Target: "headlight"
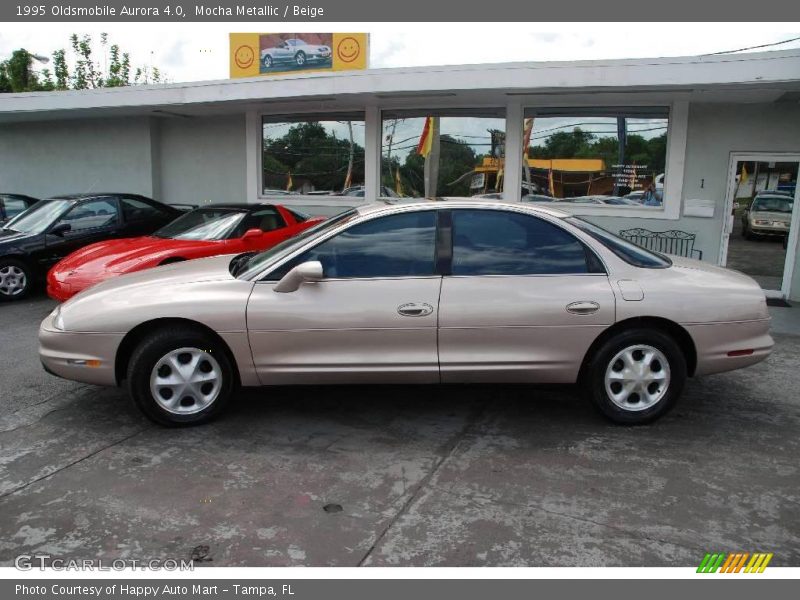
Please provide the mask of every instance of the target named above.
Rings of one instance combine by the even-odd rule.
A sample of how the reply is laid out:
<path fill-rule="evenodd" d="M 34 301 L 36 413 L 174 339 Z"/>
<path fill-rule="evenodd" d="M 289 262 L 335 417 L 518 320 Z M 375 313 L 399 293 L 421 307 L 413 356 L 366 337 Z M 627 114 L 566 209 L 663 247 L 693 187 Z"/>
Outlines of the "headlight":
<path fill-rule="evenodd" d="M 63 318 L 61 314 L 61 306 L 59 306 L 51 313 L 53 325 L 55 329 L 63 331 L 65 329 L 64 324 Z"/>

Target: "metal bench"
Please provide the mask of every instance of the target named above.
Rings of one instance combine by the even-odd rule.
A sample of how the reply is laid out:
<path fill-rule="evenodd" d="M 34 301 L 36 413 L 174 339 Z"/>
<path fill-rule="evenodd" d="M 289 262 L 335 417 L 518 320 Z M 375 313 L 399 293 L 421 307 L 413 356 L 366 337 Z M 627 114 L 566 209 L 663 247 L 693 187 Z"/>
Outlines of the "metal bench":
<path fill-rule="evenodd" d="M 621 230 L 618 234 L 625 239 L 644 248 L 658 252 L 691 258 L 695 256 L 702 261 L 703 254 L 701 250 L 695 249 L 696 234 L 686 232 L 678 230 L 672 230 L 661 232 L 656 232 L 640 228 Z"/>

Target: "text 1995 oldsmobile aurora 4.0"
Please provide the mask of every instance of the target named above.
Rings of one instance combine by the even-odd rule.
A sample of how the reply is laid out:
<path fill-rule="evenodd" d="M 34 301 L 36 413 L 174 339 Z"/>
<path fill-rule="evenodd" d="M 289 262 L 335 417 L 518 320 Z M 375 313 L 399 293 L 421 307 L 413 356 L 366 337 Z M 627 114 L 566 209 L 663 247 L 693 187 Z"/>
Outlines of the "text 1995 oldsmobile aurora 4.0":
<path fill-rule="evenodd" d="M 168 425 L 205 422 L 223 409 L 237 387 L 281 384 L 515 382 L 581 384 L 598 409 L 613 421 L 631 424 L 648 422 L 664 414 L 679 398 L 687 377 L 732 370 L 757 363 L 770 354 L 769 317 L 763 292 L 750 277 L 692 260 L 658 255 L 631 244 L 583 220 L 542 206 L 453 199 L 447 201 L 372 204 L 338 215 L 269 250 L 253 256 L 224 256 L 181 263 L 109 280 L 69 300 L 45 319 L 40 330 L 40 355 L 46 370 L 65 378 L 101 385 L 127 385 L 132 398 L 151 419 Z"/>

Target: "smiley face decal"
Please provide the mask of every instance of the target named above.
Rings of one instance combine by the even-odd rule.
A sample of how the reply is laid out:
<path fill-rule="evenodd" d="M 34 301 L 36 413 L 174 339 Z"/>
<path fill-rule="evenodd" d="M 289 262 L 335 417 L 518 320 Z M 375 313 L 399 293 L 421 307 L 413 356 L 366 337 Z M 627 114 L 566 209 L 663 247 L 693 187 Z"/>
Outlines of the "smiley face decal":
<path fill-rule="evenodd" d="M 244 69 L 248 68 L 253 65 L 255 58 L 255 53 L 252 47 L 248 45 L 241 45 L 234 51 L 234 59 L 238 67 Z"/>
<path fill-rule="evenodd" d="M 359 41 L 352 37 L 346 37 L 339 41 L 337 48 L 337 57 L 343 62 L 350 63 L 356 60 L 359 56 L 361 52 Z"/>

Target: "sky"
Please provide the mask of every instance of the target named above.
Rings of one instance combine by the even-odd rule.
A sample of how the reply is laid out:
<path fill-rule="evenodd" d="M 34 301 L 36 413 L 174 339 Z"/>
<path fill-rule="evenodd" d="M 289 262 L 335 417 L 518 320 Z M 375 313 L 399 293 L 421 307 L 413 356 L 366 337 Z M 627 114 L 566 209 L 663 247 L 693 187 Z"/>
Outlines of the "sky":
<path fill-rule="evenodd" d="M 149 23 L 145 24 L 95 23 L 38 23 L 34 25 L 17 24 L 0 29 L 0 58 L 21 46 L 33 53 L 48 56 L 58 48 L 67 48 L 70 33 L 91 34 L 97 41 L 101 32 L 108 32 L 110 41 L 131 54 L 133 65 L 156 65 L 172 83 L 228 78 L 228 33 L 253 31 L 264 33 L 331 31 L 364 31 L 370 33 L 370 67 L 377 68 L 524 61 L 548 61 L 679 56 L 717 52 L 776 42 L 800 36 L 800 23 L 733 23 L 711 24 L 667 23 L 356 23 L 263 24 L 249 23 Z M 800 48 L 799 40 L 770 49 Z"/>

